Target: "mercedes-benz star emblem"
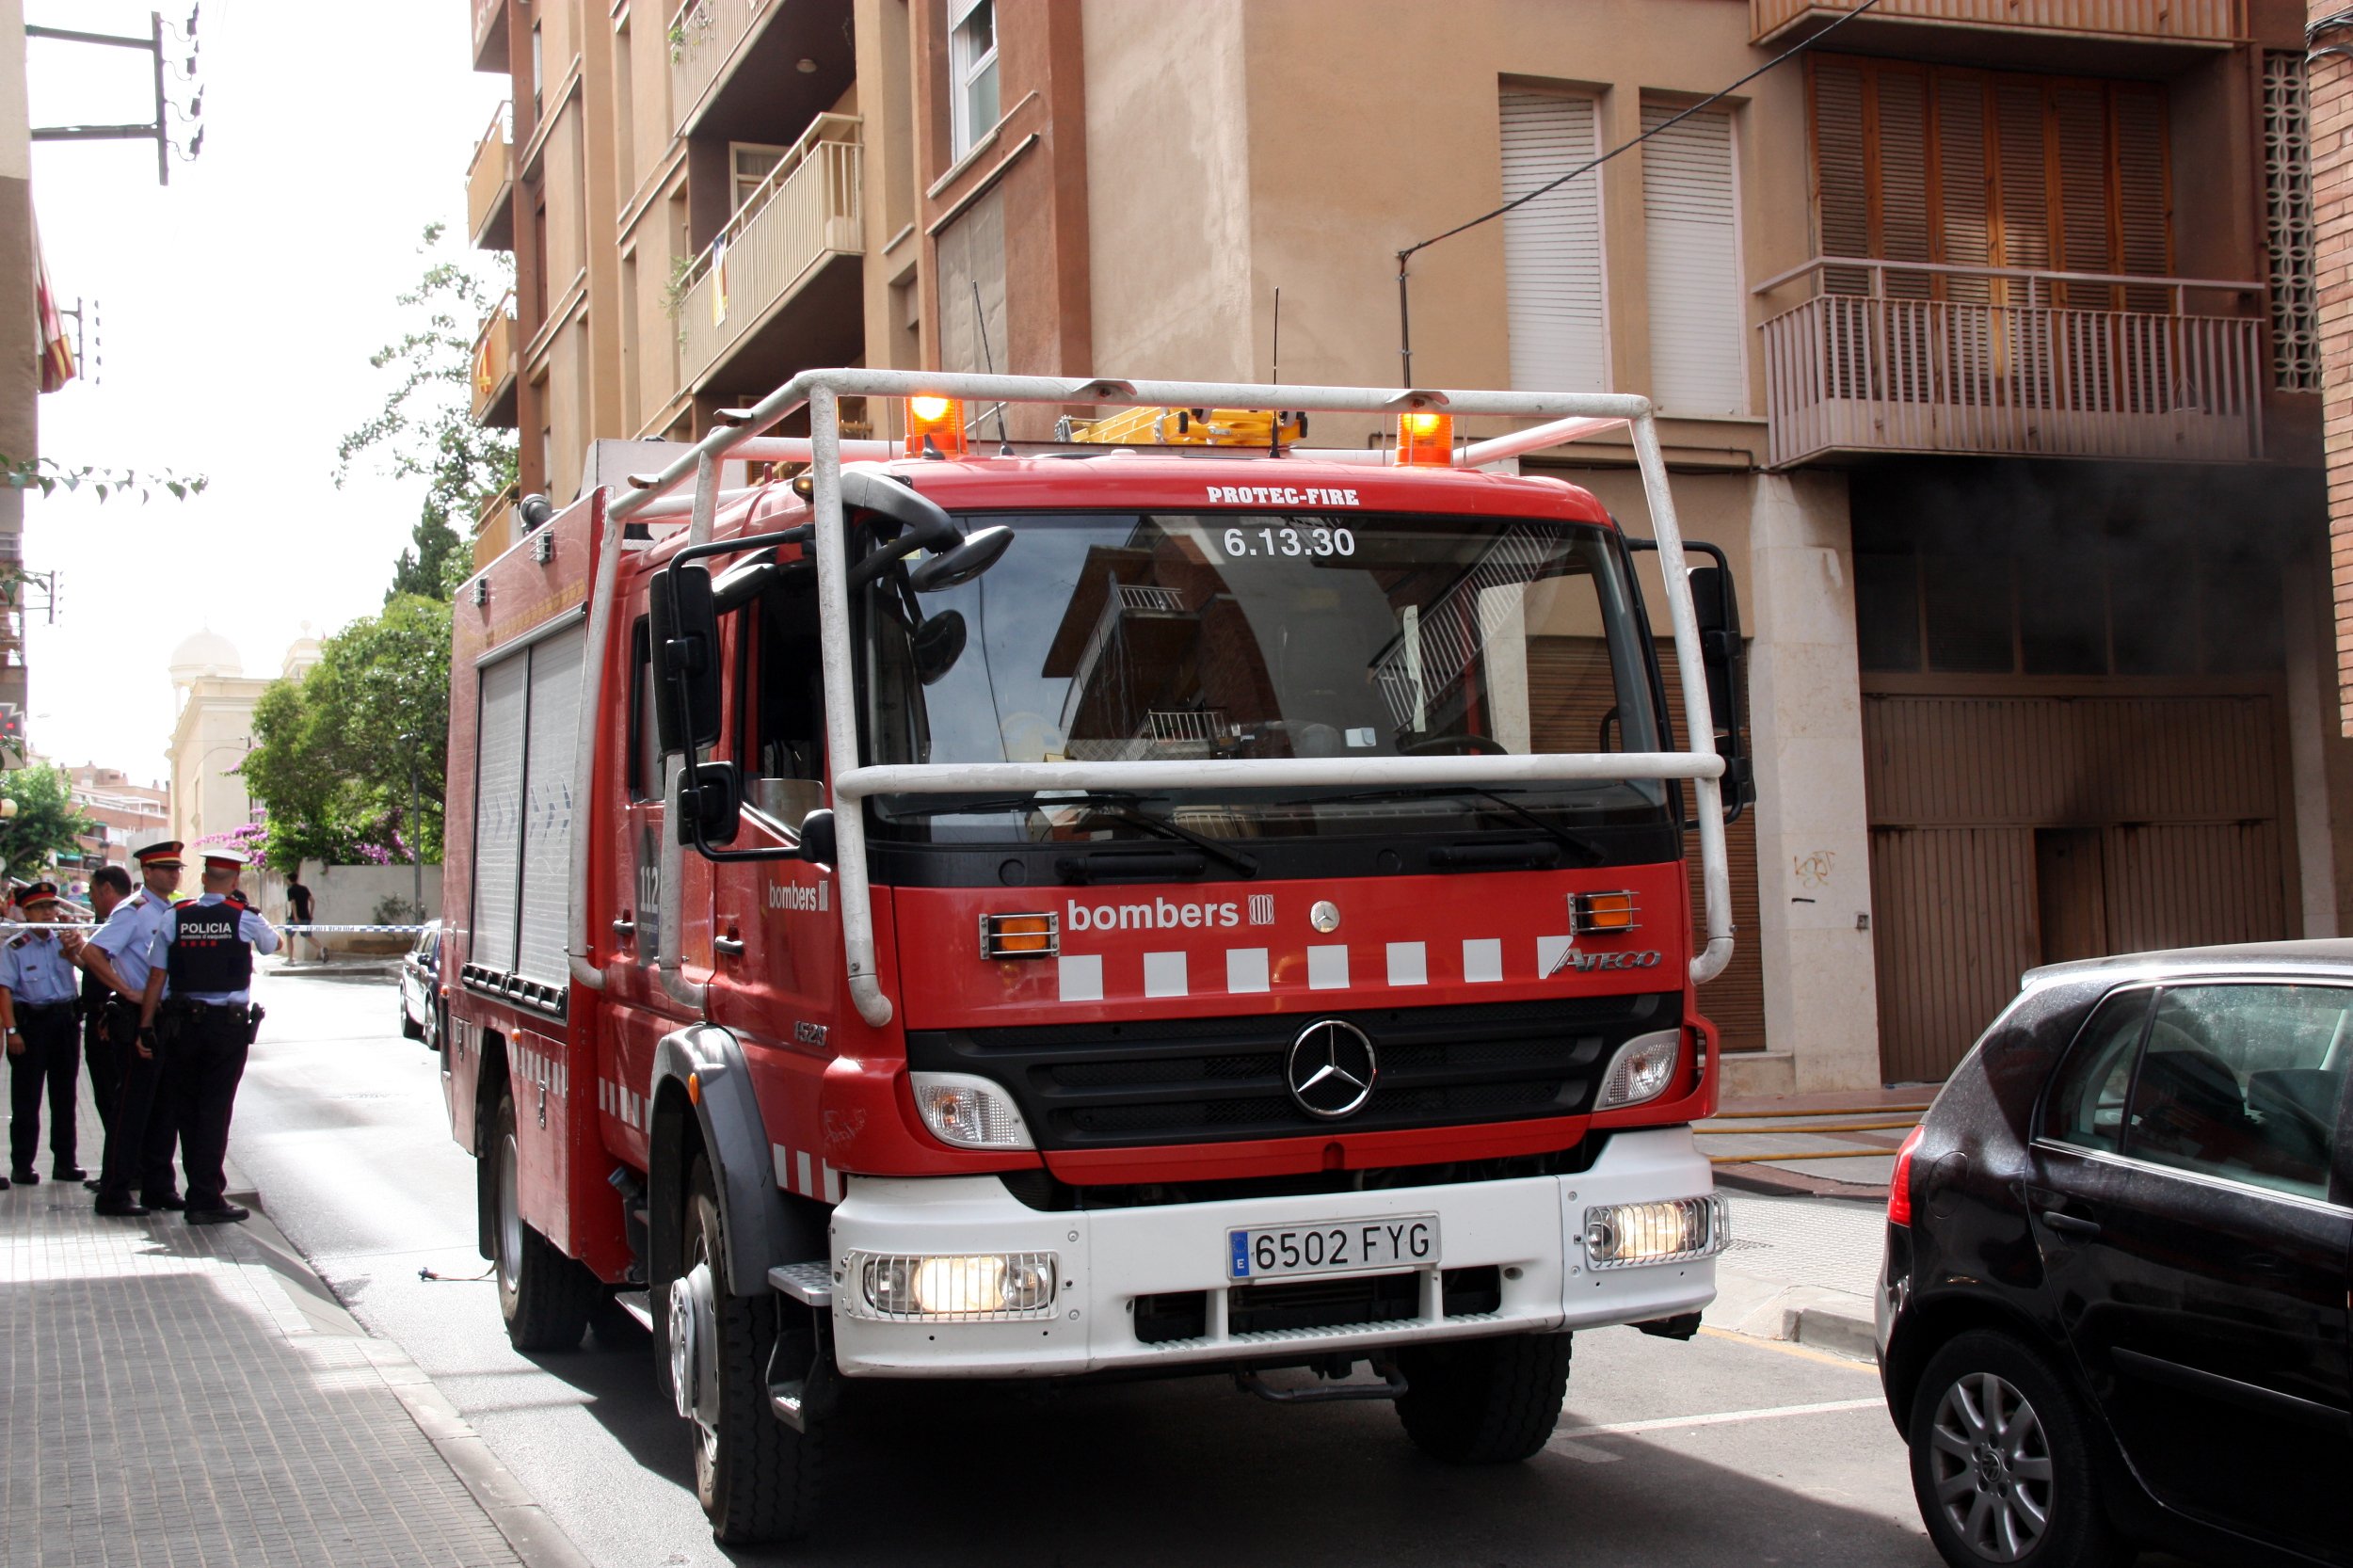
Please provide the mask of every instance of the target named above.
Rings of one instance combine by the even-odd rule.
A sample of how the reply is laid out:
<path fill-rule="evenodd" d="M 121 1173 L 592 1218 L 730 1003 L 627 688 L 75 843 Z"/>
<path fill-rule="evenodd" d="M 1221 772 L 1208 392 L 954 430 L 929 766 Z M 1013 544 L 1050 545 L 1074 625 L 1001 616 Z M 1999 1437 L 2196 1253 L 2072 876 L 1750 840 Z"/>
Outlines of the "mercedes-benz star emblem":
<path fill-rule="evenodd" d="M 1333 1121 L 1355 1113 L 1369 1100 L 1379 1072 L 1375 1052 L 1369 1038 L 1356 1026 L 1340 1019 L 1326 1019 L 1310 1024 L 1296 1036 L 1287 1060 L 1287 1080 L 1292 1098 L 1308 1115 Z"/>

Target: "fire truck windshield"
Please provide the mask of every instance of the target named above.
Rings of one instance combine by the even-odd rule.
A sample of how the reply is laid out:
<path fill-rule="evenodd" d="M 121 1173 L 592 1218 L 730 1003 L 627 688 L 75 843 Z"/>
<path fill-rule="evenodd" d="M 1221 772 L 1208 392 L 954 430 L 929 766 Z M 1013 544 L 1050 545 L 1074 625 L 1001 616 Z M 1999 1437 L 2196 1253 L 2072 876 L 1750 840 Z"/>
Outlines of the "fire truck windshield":
<path fill-rule="evenodd" d="M 1634 751 L 1659 745 L 1650 677 L 1623 548 L 1606 528 L 1542 520 L 1390 514 L 1219 513 L 974 515 L 966 523 L 1011 525 L 1016 540 L 993 569 L 949 591 L 918 595 L 886 579 L 865 600 L 869 744 L 878 763 L 961 763 Z M 1656 780 L 1460 790 L 1160 792 L 1090 817 L 1088 836 L 1140 837 L 1139 812 L 1220 838 L 1528 826 L 1657 820 L 1668 797 Z M 1009 800 L 889 796 L 874 803 L 882 823 L 921 824 L 932 840 L 1068 837 L 1079 801 Z"/>

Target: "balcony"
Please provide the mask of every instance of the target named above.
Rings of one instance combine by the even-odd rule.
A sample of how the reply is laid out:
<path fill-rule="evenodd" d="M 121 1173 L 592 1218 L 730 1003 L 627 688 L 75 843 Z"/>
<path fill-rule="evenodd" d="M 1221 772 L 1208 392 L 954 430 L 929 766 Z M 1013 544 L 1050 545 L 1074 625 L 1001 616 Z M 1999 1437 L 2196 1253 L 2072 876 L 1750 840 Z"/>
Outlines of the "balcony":
<path fill-rule="evenodd" d="M 508 429 L 518 427 L 515 357 L 515 301 L 511 290 L 486 318 L 474 343 L 472 357 L 472 415 L 476 425 Z"/>
<path fill-rule="evenodd" d="M 492 119 L 472 157 L 468 179 L 468 232 L 474 248 L 504 251 L 513 249 L 511 105 L 503 104 Z"/>
<path fill-rule="evenodd" d="M 1866 52 L 1889 50 L 1918 56 L 1939 53 L 1939 39 L 1955 45 L 1956 57 L 1977 57 L 1984 63 L 2061 65 L 2073 69 L 2094 63 L 2092 56 L 2068 54 L 2073 40 L 2102 46 L 2098 58 L 2117 64 L 2116 45 L 2129 46 L 2145 60 L 2130 62 L 2163 69 L 2164 56 L 2230 48 L 2249 38 L 2246 0 L 1881 0 L 1871 11 L 1838 29 L 1833 47 Z M 1753 42 L 1784 46 L 1816 34 L 1855 9 L 1860 0 L 1750 0 Z"/>
<path fill-rule="evenodd" d="M 845 354 L 849 363 L 863 347 L 858 280 L 862 253 L 860 121 L 855 117 L 822 115 L 684 273 L 680 293 L 681 364 L 688 389 L 700 392 L 724 370 L 730 389 L 763 387 L 786 378 L 794 360 L 804 365 Z"/>
<path fill-rule="evenodd" d="M 2268 372 L 2257 317 L 2187 314 L 2185 297 L 2193 294 L 2262 295 L 2257 283 L 1894 264 L 1823 257 L 1760 285 L 1759 296 L 1811 283 L 1817 292 L 1764 322 L 1770 463 L 1777 468 L 1833 456 L 1900 452 L 2225 462 L 2262 456 L 2261 405 Z"/>
<path fill-rule="evenodd" d="M 850 43 L 852 22 L 850 0 L 683 0 L 672 16 L 667 31 L 675 135 L 774 143 L 840 100 L 855 80 L 855 59 Z"/>
<path fill-rule="evenodd" d="M 513 546 L 520 538 L 517 509 L 519 497 L 517 486 L 511 484 L 483 504 L 478 513 L 472 543 L 472 552 L 474 568 L 479 572 Z"/>
<path fill-rule="evenodd" d="M 505 73 L 509 71 L 507 0 L 472 0 L 472 17 L 473 68 L 475 72 Z"/>

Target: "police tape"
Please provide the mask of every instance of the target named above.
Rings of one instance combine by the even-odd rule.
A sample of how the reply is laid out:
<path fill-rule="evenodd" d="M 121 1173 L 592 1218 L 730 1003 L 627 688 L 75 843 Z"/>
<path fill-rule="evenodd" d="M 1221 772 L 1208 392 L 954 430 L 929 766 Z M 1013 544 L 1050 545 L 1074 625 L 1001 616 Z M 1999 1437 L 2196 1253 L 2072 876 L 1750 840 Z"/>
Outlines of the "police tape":
<path fill-rule="evenodd" d="M 422 924 L 292 924 L 272 926 L 280 935 L 346 934 L 393 934 L 415 935 L 427 928 Z M 94 931 L 102 928 L 104 922 L 52 921 L 48 922 L 15 921 L 0 921 L 0 932 L 27 932 Z"/>

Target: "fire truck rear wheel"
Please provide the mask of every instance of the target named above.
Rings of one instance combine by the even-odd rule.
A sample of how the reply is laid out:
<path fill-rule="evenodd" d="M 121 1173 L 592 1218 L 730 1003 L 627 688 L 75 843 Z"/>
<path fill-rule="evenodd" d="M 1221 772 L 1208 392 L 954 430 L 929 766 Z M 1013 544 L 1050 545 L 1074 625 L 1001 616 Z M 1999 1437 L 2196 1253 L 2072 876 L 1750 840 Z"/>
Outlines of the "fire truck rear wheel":
<path fill-rule="evenodd" d="M 590 1312 L 602 1291 L 599 1282 L 586 1267 L 565 1255 L 521 1217 L 519 1197 L 519 1156 L 516 1108 L 511 1095 L 502 1095 L 498 1107 L 493 1159 L 495 1277 L 503 1318 L 512 1345 L 522 1352 L 570 1351 L 582 1344 Z"/>
<path fill-rule="evenodd" d="M 708 1357 L 710 1398 L 716 1409 L 694 1408 L 696 1493 L 718 1542 L 729 1545 L 793 1539 L 807 1530 L 816 1513 L 824 1448 L 823 1425 L 796 1432 L 774 1414 L 765 1382 L 769 1365 L 807 1367 L 814 1358 L 815 1330 L 805 1310 L 787 1307 L 773 1294 L 743 1299 L 726 1288 L 724 1225 L 710 1164 L 698 1155 L 691 1169 L 684 1228 L 681 1283 L 690 1296 L 699 1268 L 710 1315 L 697 1317 L 711 1342 L 694 1344 L 684 1352 L 696 1372 Z M 680 1352 L 674 1337 L 671 1352 L 675 1368 Z M 780 1335 L 793 1341 L 776 1352 Z M 671 1311 L 681 1310 L 674 1294 Z"/>
<path fill-rule="evenodd" d="M 1572 1335 L 1563 1333 L 1519 1336 L 1407 1347 L 1398 1352 L 1398 1364 L 1410 1387 L 1395 1405 L 1409 1437 L 1423 1452 L 1448 1463 L 1469 1464 L 1505 1464 L 1526 1460 L 1541 1450 L 1553 1432 L 1563 1400 L 1570 1368 Z"/>

